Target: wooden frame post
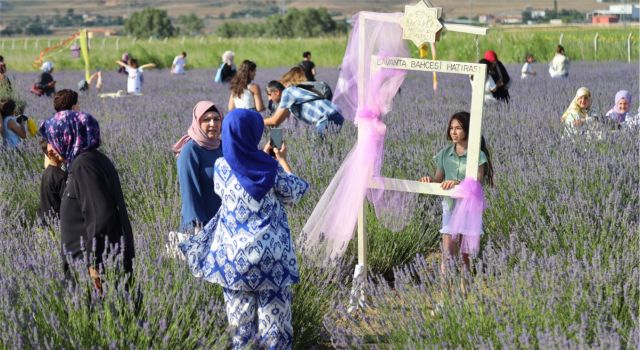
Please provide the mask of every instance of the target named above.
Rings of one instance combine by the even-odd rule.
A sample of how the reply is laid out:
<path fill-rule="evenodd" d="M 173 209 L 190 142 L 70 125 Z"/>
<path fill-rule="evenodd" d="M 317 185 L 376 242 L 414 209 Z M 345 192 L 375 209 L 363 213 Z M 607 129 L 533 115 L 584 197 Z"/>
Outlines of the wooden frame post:
<path fill-rule="evenodd" d="M 383 21 L 400 24 L 403 17 L 388 16 L 384 14 L 361 12 L 358 18 L 359 31 L 358 36 L 358 107 L 362 108 L 365 104 L 367 87 L 365 87 L 366 75 L 371 75 L 379 69 L 397 69 L 449 73 L 468 75 L 473 76 L 472 87 L 471 114 L 468 139 L 466 177 L 477 179 L 484 97 L 484 89 L 486 81 L 486 65 L 474 63 L 441 61 L 408 58 L 404 57 L 379 57 L 375 56 L 367 57 L 364 44 L 367 39 L 367 20 Z M 365 209 L 366 203 L 363 203 L 358 212 L 357 231 L 358 263 L 355 269 L 351 294 L 349 312 L 353 311 L 357 307 L 365 307 L 365 300 L 364 287 L 367 280 L 367 256 L 368 240 L 366 232 L 366 216 Z M 369 188 L 373 188 L 445 196 L 451 196 L 452 190 L 443 190 L 439 184 L 429 183 L 422 183 L 417 181 L 382 177 L 369 182 Z M 486 28 L 444 23 L 444 28 L 453 31 L 462 32 L 475 35 L 486 35 Z M 366 60 L 371 60 L 369 73 L 364 69 Z"/>

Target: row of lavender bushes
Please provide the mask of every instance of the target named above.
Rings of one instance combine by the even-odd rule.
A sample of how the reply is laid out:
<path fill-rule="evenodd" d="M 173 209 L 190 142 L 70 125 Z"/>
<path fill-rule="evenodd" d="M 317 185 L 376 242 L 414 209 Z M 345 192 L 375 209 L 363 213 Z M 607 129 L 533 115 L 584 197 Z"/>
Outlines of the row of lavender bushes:
<path fill-rule="evenodd" d="M 356 253 L 353 242 L 338 268 L 318 267 L 300 255 L 302 281 L 294 289 L 295 349 L 324 348 L 636 348 L 640 343 L 638 323 L 640 264 L 638 235 L 639 169 L 638 129 L 610 130 L 602 126 L 601 139 L 565 139 L 558 119 L 580 85 L 592 89 L 595 108 L 603 114 L 611 107 L 616 90 L 627 89 L 638 97 L 638 65 L 574 63 L 570 79 L 554 82 L 542 74 L 528 83 L 517 80 L 518 67 L 509 66 L 514 78 L 510 105 L 485 105 L 483 132 L 491 148 L 497 186 L 486 190 L 488 205 L 481 254 L 474 262 L 474 275 L 470 280 L 458 275 L 442 277 L 439 273 L 440 200 L 426 195 L 413 198 L 415 214 L 403 231 L 392 232 L 376 221 L 372 208 L 367 209 L 371 282 L 367 288 L 368 308 L 356 313 L 347 313 L 349 289 Z M 182 135 L 190 121 L 192 106 L 199 100 L 210 99 L 226 108 L 227 88 L 213 85 L 210 74 L 192 70 L 185 76 L 169 76 L 164 72 L 146 72 L 144 96 L 102 100 L 93 92 L 81 95 L 80 108 L 95 115 L 100 122 L 104 149 L 119 170 L 136 237 L 135 287 L 126 290 L 112 275 L 107 279 L 105 296 L 96 296 L 82 271 L 76 286 L 63 283 L 57 227 L 45 228 L 35 222 L 43 157 L 35 139 L 28 139 L 18 152 L 0 151 L 0 291 L 1 348 L 226 348 L 228 341 L 224 308 L 219 288 L 192 278 L 183 262 L 166 255 L 167 232 L 179 228 L 180 202 L 174 158 L 169 147 Z M 446 144 L 445 133 L 448 117 L 456 111 L 469 109 L 471 90 L 466 76 L 439 76 L 440 91 L 433 93 L 429 76 L 410 73 L 388 116 L 384 175 L 412 179 L 435 172 L 431 157 Z M 356 129 L 349 122 L 336 137 L 324 143 L 314 140 L 311 128 L 289 122 L 285 136 L 293 169 L 313 185 L 304 201 L 287 211 L 293 232 L 297 235 L 356 138 Z M 53 113 L 51 100 L 22 94 L 28 105 L 26 113 L 40 121 Z M 54 73 L 59 88 L 73 88 L 83 74 L 71 71 Z M 103 91 L 112 92 L 125 87 L 126 77 L 107 72 Z M 15 73 L 10 74 L 17 91 L 27 91 L 35 75 Z M 258 70 L 259 85 L 280 76 L 286 69 Z M 338 71 L 320 70 L 319 78 L 334 84 Z"/>

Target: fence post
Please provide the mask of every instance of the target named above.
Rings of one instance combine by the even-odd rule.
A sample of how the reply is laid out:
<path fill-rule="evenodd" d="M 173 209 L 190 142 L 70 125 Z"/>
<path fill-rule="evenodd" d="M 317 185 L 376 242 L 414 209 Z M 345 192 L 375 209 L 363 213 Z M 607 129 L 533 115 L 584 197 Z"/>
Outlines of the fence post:
<path fill-rule="evenodd" d="M 184 45 L 185 40 L 185 36 L 182 36 L 181 43 L 181 45 Z"/>
<path fill-rule="evenodd" d="M 47 43 L 47 47 L 50 47 L 51 45 L 51 39 L 48 39 Z"/>
<path fill-rule="evenodd" d="M 25 38 L 24 41 L 24 49 L 26 50 L 28 46 L 28 39 Z"/>
<path fill-rule="evenodd" d="M 3 40 L 2 43 L 2 49 L 4 49 L 5 45 L 5 40 Z"/>
<path fill-rule="evenodd" d="M 119 42 L 120 38 L 118 37 L 117 36 L 115 45 L 116 47 L 116 51 L 119 51 Z"/>
<path fill-rule="evenodd" d="M 12 39 L 12 47 L 11 48 L 12 50 L 15 49 L 15 39 Z"/>
<path fill-rule="evenodd" d="M 561 33 L 559 39 L 559 45 L 562 45 L 563 39 L 563 33 Z"/>
<path fill-rule="evenodd" d="M 102 45 L 103 49 L 105 47 L 106 39 L 106 38 L 107 37 L 103 38 Z"/>
<path fill-rule="evenodd" d="M 594 43 L 594 57 L 597 58 L 598 44 L 598 40 L 599 34 L 600 33 L 596 32 L 593 43 Z"/>
<path fill-rule="evenodd" d="M 135 44 L 137 40 L 137 37 L 134 37 L 133 42 L 132 40 L 132 45 L 136 45 Z"/>
<path fill-rule="evenodd" d="M 39 39 L 36 39 L 34 46 L 36 49 L 39 47 Z"/>
<path fill-rule="evenodd" d="M 163 41 L 164 44 L 167 44 L 167 39 L 169 38 L 165 37 Z"/>
<path fill-rule="evenodd" d="M 627 39 L 627 49 L 628 59 L 628 63 L 631 63 L 631 43 L 632 33 L 630 32 Z"/>

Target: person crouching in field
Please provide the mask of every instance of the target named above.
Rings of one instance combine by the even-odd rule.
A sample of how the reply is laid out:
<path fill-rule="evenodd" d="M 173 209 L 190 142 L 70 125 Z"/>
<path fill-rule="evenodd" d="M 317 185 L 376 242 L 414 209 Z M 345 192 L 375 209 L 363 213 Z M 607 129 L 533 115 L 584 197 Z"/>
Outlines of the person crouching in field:
<path fill-rule="evenodd" d="M 568 135 L 575 135 L 587 131 L 587 125 L 593 122 L 595 113 L 593 111 L 591 107 L 591 94 L 589 89 L 585 87 L 582 87 L 577 90 L 576 95 L 569 106 L 565 111 L 561 117 L 561 119 L 565 127 L 565 133 Z"/>
<path fill-rule="evenodd" d="M 31 92 L 37 96 L 50 96 L 55 93 L 55 88 L 56 82 L 53 78 L 52 73 L 54 69 L 54 64 L 49 61 L 45 61 L 40 68 L 41 72 L 36 83 L 31 87 Z"/>
<path fill-rule="evenodd" d="M 323 137 L 331 126 L 339 130 L 344 122 L 344 118 L 336 106 L 321 92 L 313 88 L 304 88 L 297 85 L 307 81 L 303 71 L 300 67 L 294 67 L 282 77 L 281 82 L 285 88 L 281 95 L 278 107 L 272 116 L 264 119 L 265 126 L 278 126 L 282 123 L 292 114 L 298 119 L 308 124 L 315 126 L 317 135 Z"/>
<path fill-rule="evenodd" d="M 526 57 L 525 62 L 522 67 L 521 70 L 521 80 L 523 80 L 537 76 L 536 75 L 536 73 L 532 66 L 534 61 L 534 56 L 531 54 L 527 54 Z"/>
<path fill-rule="evenodd" d="M 42 175 L 40 187 L 40 206 L 38 212 L 38 216 L 42 223 L 47 223 L 50 219 L 59 219 L 60 208 L 63 192 L 65 188 L 67 178 L 67 174 L 63 165 L 63 160 L 55 150 L 52 145 L 48 143 L 46 139 L 41 139 L 40 144 L 43 152 L 49 160 L 48 165 Z"/>
<path fill-rule="evenodd" d="M 133 234 L 117 170 L 109 158 L 98 150 L 100 143 L 100 132 L 97 120 L 89 114 L 65 109 L 43 122 L 39 131 L 51 146 L 52 153 L 66 164 L 68 176 L 60 207 L 61 250 L 65 275 L 68 279 L 73 280 L 68 258 L 79 263 L 87 260 L 89 273 L 97 290 L 102 292 L 101 275 L 104 271 L 103 256 L 118 255 L 118 270 L 124 273 L 124 281 L 128 280 L 133 270 L 134 246 Z"/>
<path fill-rule="evenodd" d="M 447 190 L 452 189 L 464 179 L 466 172 L 468 139 L 470 115 L 468 112 L 458 112 L 451 116 L 448 125 L 446 137 L 452 143 L 438 152 L 433 159 L 436 164 L 436 172 L 434 177 L 424 176 L 419 181 L 429 183 L 441 183 L 442 189 Z M 464 232 L 455 232 L 450 229 L 450 220 L 455 206 L 458 200 L 446 196 L 442 202 L 442 226 L 440 230 L 442 234 L 442 256 L 441 271 L 444 275 L 452 260 L 456 260 L 460 252 L 465 270 L 470 272 L 470 259 L 479 252 L 480 240 L 480 234 L 468 234 Z M 481 138 L 481 149 L 479 157 L 478 180 L 493 186 L 493 169 L 490 155 L 483 136 Z"/>
<path fill-rule="evenodd" d="M 294 174 L 286 159 L 286 147 L 284 143 L 280 149 L 272 149 L 269 142 L 262 151 L 258 147 L 264 128 L 261 114 L 245 109 L 235 109 L 224 118 L 222 129 L 222 142 L 224 156 L 215 162 L 215 191 L 222 199 L 222 204 L 217 214 L 205 227 L 201 235 L 195 235 L 181 243 L 180 247 L 187 257 L 192 273 L 208 281 L 222 286 L 229 325 L 232 331 L 232 349 L 292 349 L 293 335 L 291 302 L 292 298 L 291 285 L 299 282 L 299 269 L 285 208 L 298 202 L 308 190 L 309 184 Z M 275 159 L 268 155 L 272 150 L 275 155 Z"/>
<path fill-rule="evenodd" d="M 618 128 L 625 124 L 629 115 L 630 106 L 631 102 L 631 94 L 625 90 L 621 90 L 616 93 L 614 100 L 614 105 L 606 114 L 607 120 L 612 123 Z"/>
<path fill-rule="evenodd" d="M 267 107 L 269 115 L 273 115 L 277 109 L 281 100 L 282 93 L 285 88 L 278 80 L 273 80 L 268 83 L 266 88 L 266 92 L 269 102 Z"/>
<path fill-rule="evenodd" d="M 230 81 L 235 75 L 237 71 L 234 62 L 234 56 L 235 58 L 234 52 L 230 51 L 225 51 L 222 56 L 222 63 L 216 73 L 214 80 L 217 83 L 225 83 Z"/>
<path fill-rule="evenodd" d="M 259 85 L 251 82 L 255 79 L 257 67 L 255 63 L 246 59 L 240 66 L 237 73 L 232 79 L 230 85 L 231 92 L 228 104 L 228 110 L 231 111 L 238 108 L 254 110 L 258 112 L 264 111 L 265 109 Z"/>
<path fill-rule="evenodd" d="M 510 77 L 507 70 L 503 64 L 499 59 L 495 51 L 491 50 L 487 50 L 484 55 L 484 59 L 488 61 L 491 65 L 489 70 L 492 77 L 496 85 L 496 90 L 493 94 L 495 98 L 499 101 L 508 103 L 510 99 L 509 89 L 511 81 Z"/>

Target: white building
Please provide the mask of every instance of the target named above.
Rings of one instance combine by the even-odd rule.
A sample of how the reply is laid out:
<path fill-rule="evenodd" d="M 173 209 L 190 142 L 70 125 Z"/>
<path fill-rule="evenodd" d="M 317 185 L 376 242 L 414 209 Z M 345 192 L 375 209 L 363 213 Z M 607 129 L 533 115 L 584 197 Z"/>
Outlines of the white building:
<path fill-rule="evenodd" d="M 533 9 L 530 11 L 531 17 L 532 19 L 541 18 L 545 18 L 546 16 L 546 10 L 537 10 Z"/>

